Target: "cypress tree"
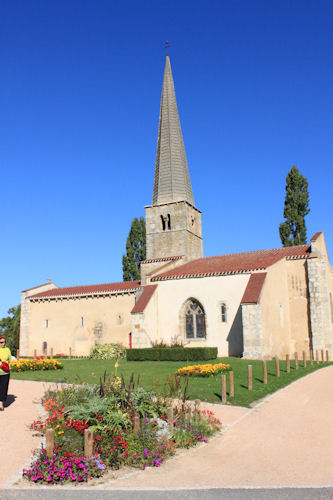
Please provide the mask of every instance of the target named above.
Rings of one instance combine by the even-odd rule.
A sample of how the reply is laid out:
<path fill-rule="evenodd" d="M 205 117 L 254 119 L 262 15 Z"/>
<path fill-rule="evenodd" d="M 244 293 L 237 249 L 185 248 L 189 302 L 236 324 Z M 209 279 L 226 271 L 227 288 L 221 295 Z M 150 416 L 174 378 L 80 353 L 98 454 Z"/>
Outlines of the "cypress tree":
<path fill-rule="evenodd" d="M 140 280 L 140 262 L 146 258 L 146 232 L 145 221 L 143 217 L 134 218 L 132 222 L 131 227 L 126 243 L 126 254 L 123 254 L 122 265 L 123 263 L 123 280 L 125 281 Z"/>
<path fill-rule="evenodd" d="M 298 245 L 306 244 L 307 235 L 306 234 L 305 216 L 310 212 L 309 203 L 308 182 L 306 178 L 300 174 L 298 169 L 296 166 L 292 166 L 286 178 L 286 193 L 284 207 L 284 214 L 285 221 L 280 224 L 279 231 L 282 244 L 284 247 Z"/>

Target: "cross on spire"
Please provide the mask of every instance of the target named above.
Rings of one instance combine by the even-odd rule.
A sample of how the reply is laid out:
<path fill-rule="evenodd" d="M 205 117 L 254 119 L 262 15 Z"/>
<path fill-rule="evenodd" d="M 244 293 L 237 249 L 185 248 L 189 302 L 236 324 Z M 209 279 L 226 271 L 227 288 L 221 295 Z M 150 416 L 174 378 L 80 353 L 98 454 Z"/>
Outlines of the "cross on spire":
<path fill-rule="evenodd" d="M 165 40 L 165 47 L 164 47 L 166 51 L 166 55 L 168 55 L 170 46 L 168 39 L 166 42 Z"/>

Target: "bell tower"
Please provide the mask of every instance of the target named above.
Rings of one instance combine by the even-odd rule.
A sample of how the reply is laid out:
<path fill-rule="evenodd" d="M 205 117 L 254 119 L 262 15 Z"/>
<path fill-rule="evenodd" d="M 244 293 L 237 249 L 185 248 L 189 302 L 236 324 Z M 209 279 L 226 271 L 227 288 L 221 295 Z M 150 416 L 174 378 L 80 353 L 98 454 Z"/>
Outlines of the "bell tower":
<path fill-rule="evenodd" d="M 160 108 L 158 138 L 152 205 L 145 207 L 146 215 L 146 238 L 147 260 L 168 260 L 167 257 L 183 256 L 186 262 L 203 256 L 203 251 L 201 221 L 201 212 L 195 207 L 193 197 L 179 117 L 169 56 L 166 56 L 164 75 Z"/>

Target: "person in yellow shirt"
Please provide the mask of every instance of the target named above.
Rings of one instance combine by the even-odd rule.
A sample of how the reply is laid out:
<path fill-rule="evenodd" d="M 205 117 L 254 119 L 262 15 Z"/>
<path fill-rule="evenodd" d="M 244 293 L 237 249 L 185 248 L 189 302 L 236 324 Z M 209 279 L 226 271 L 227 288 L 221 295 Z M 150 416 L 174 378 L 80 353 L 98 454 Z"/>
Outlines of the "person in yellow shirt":
<path fill-rule="evenodd" d="M 0 368 L 0 411 L 5 409 L 3 403 L 6 401 L 7 397 L 9 381 L 10 373 L 5 371 Z M 0 335 L 0 366 L 3 361 L 9 364 L 11 360 L 11 353 L 9 348 L 5 347 L 6 340 L 4 335 Z"/>

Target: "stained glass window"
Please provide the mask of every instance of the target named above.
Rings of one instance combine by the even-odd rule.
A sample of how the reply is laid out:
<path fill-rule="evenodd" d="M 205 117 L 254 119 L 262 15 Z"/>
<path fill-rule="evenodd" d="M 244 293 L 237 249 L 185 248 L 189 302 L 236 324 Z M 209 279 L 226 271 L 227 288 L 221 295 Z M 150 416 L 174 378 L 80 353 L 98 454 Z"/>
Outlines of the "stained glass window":
<path fill-rule="evenodd" d="M 206 337 L 205 324 L 205 318 L 203 309 L 201 305 L 196 301 L 192 299 L 188 303 L 186 308 L 185 319 L 185 328 L 186 338 L 189 339 L 199 338 L 201 339 Z"/>

